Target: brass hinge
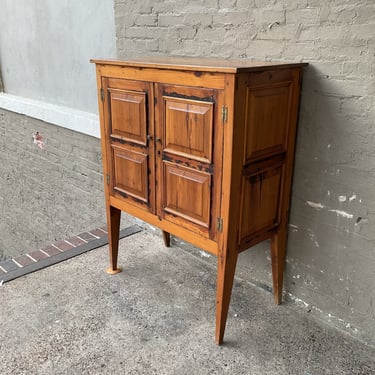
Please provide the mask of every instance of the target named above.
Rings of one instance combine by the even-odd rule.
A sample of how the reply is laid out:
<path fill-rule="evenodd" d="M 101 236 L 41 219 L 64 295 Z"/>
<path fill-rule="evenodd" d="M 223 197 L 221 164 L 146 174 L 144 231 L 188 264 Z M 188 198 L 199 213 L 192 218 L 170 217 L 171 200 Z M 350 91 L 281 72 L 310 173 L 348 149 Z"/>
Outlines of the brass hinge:
<path fill-rule="evenodd" d="M 228 121 L 228 108 L 226 106 L 222 106 L 221 112 L 222 122 L 224 123 Z"/>
<path fill-rule="evenodd" d="M 102 87 L 100 90 L 101 101 L 104 101 L 104 90 Z"/>
<path fill-rule="evenodd" d="M 111 184 L 110 183 L 110 176 L 108 173 L 106 176 L 107 185 Z"/>
<path fill-rule="evenodd" d="M 221 218 L 217 218 L 217 228 L 218 232 L 222 232 L 223 230 L 223 219 Z"/>

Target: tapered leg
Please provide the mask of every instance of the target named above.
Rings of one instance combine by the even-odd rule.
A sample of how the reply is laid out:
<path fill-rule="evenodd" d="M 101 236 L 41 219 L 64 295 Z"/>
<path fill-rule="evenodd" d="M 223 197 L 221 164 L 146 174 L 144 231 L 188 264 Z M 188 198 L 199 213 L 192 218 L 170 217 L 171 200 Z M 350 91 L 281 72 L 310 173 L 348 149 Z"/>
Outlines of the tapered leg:
<path fill-rule="evenodd" d="M 227 257 L 219 255 L 218 260 L 217 287 L 216 314 L 216 330 L 215 339 L 217 344 L 220 345 L 223 341 L 226 324 L 232 289 L 236 266 L 238 255 L 236 248 L 234 251 L 227 251 Z"/>
<path fill-rule="evenodd" d="M 163 239 L 165 246 L 166 247 L 170 247 L 170 233 L 163 230 L 162 233 Z"/>
<path fill-rule="evenodd" d="M 272 237 L 271 242 L 271 250 L 272 268 L 273 284 L 274 298 L 276 304 L 280 304 L 282 300 L 283 283 L 284 263 L 285 265 L 286 247 L 287 237 L 286 230 L 280 228 L 278 232 Z"/>
<path fill-rule="evenodd" d="M 109 249 L 109 253 L 110 267 L 105 271 L 109 274 L 116 274 L 121 272 L 121 268 L 117 268 L 118 251 L 119 241 L 119 234 L 121 214 L 121 210 L 111 206 L 107 206 L 107 221 L 108 233 Z"/>

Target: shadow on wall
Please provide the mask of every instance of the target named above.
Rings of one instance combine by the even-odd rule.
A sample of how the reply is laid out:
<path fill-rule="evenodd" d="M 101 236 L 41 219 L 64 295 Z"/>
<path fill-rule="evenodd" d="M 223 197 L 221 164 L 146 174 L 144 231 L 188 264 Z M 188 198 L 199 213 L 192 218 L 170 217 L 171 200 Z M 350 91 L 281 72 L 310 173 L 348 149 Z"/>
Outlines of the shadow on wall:
<path fill-rule="evenodd" d="M 296 151 L 289 231 L 287 260 L 284 284 L 284 289 L 290 297 L 335 325 L 370 342 L 375 338 L 374 281 L 375 254 L 373 244 L 375 240 L 375 166 L 375 153 L 373 149 L 375 133 L 371 120 L 372 100 L 360 83 L 329 76 L 322 70 L 310 63 L 304 74 Z M 259 286 L 272 285 L 269 242 L 265 242 L 240 255 L 241 273 L 249 275 Z"/>
<path fill-rule="evenodd" d="M 373 247 L 375 236 L 374 216 L 375 212 L 375 154 L 373 148 L 375 132 L 371 124 L 370 116 L 372 101 L 360 83 L 331 77 L 312 65 L 305 72 L 299 131 L 297 143 L 288 251 L 288 260 L 285 284 L 286 289 L 294 295 L 302 295 L 304 289 L 310 290 L 310 303 L 327 313 L 328 318 L 336 319 L 350 328 L 344 321 L 350 321 L 363 326 L 363 321 L 367 321 L 370 337 L 375 328 L 375 314 L 372 302 L 375 298 L 373 290 L 375 258 Z M 357 333 L 355 327 L 352 332 Z"/>

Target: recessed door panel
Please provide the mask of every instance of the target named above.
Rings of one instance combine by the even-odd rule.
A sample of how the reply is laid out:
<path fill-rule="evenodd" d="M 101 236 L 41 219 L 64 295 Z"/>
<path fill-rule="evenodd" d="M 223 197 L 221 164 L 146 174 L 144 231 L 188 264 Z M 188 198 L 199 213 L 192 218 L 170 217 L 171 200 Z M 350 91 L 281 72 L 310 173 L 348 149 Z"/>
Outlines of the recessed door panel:
<path fill-rule="evenodd" d="M 121 148 L 113 147 L 114 173 L 114 184 L 113 189 L 122 194 L 133 197 L 146 203 L 148 203 L 148 180 L 147 175 L 148 155 L 129 151 Z"/>
<path fill-rule="evenodd" d="M 210 209 L 210 187 L 211 175 L 176 165 L 164 163 L 164 210 L 169 213 L 183 218 L 207 228 L 209 227 Z"/>
<path fill-rule="evenodd" d="M 131 91 L 114 89 L 110 89 L 111 125 L 111 136 L 118 137 L 122 139 L 145 145 L 147 141 L 146 136 L 146 93 Z"/>
<path fill-rule="evenodd" d="M 214 103 L 190 100 L 183 98 L 178 98 L 164 97 L 165 115 L 165 151 L 172 153 L 176 153 L 190 158 L 199 160 L 210 163 L 212 160 L 212 142 L 213 108 Z"/>

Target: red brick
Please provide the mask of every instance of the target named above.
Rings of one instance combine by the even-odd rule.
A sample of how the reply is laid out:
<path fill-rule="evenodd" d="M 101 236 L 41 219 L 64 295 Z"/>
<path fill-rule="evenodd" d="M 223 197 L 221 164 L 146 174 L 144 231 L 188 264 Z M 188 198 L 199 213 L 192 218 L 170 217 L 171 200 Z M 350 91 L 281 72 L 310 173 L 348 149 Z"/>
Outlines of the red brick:
<path fill-rule="evenodd" d="M 82 239 L 88 242 L 92 241 L 93 240 L 97 238 L 95 237 L 89 233 L 87 232 L 85 232 L 78 235 L 78 236 Z"/>
<path fill-rule="evenodd" d="M 23 255 L 14 259 L 17 263 L 23 267 L 24 267 L 33 263 L 35 262 L 29 257 L 25 255 Z"/>
<path fill-rule="evenodd" d="M 34 259 L 37 261 L 48 258 L 49 256 L 39 250 L 35 250 L 37 251 L 30 252 L 29 255 Z"/>
<path fill-rule="evenodd" d="M 63 240 L 62 241 L 58 241 L 60 242 L 54 244 L 54 246 L 59 247 L 57 248 L 65 252 L 66 251 L 71 249 L 75 247 L 74 246 L 68 243 Z"/>
<path fill-rule="evenodd" d="M 56 248 L 51 245 L 50 245 L 48 246 L 47 246 L 41 249 L 42 250 L 50 256 L 53 256 L 61 253 L 61 251 L 60 251 Z"/>
<path fill-rule="evenodd" d="M 76 236 L 72 237 L 66 240 L 70 243 L 75 246 L 77 246 L 81 245 L 85 243 L 86 242 Z"/>
<path fill-rule="evenodd" d="M 107 232 L 102 230 L 103 229 L 98 228 L 98 229 L 91 230 L 90 233 L 91 234 L 95 235 L 97 237 L 101 238 L 105 236 L 106 236 Z"/>

